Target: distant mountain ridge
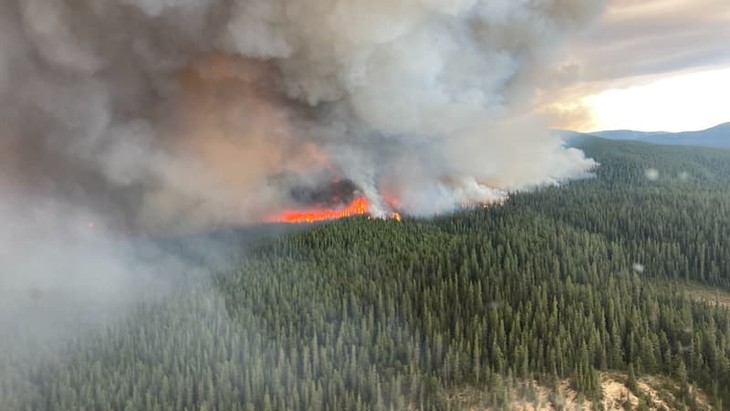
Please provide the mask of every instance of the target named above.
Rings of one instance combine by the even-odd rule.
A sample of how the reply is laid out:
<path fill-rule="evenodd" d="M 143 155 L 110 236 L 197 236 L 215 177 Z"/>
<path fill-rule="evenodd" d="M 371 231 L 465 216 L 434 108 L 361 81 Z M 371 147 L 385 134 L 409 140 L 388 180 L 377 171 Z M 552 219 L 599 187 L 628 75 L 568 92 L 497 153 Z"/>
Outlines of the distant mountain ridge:
<path fill-rule="evenodd" d="M 614 130 L 585 133 L 580 133 L 569 131 L 564 131 L 560 133 L 570 141 L 582 135 L 586 134 L 614 140 L 631 140 L 664 145 L 686 145 L 719 148 L 726 148 L 730 149 L 730 121 L 705 130 L 673 133 L 669 132 L 645 132 L 629 130 Z"/>

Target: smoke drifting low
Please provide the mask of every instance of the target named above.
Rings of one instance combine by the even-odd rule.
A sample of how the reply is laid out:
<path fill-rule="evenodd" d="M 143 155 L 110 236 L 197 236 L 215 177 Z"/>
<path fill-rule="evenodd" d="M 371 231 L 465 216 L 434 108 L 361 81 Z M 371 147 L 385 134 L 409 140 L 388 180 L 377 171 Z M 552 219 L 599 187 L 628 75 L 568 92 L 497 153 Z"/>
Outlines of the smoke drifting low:
<path fill-rule="evenodd" d="M 92 211 L 112 227 L 126 231 L 167 232 L 260 221 L 272 210 L 296 204 L 296 187 L 315 187 L 334 178 L 351 181 L 369 198 L 374 215 L 386 211 L 381 193 L 394 195 L 405 213 L 424 214 L 447 211 L 467 201 L 499 201 L 504 191 L 527 188 L 579 176 L 595 164 L 578 151 L 563 148 L 529 112 L 531 98 L 564 38 L 590 22 L 604 8 L 602 0 L 197 0 L 0 0 L 0 157 L 1 196 L 31 206 L 39 201 L 58 201 Z"/>

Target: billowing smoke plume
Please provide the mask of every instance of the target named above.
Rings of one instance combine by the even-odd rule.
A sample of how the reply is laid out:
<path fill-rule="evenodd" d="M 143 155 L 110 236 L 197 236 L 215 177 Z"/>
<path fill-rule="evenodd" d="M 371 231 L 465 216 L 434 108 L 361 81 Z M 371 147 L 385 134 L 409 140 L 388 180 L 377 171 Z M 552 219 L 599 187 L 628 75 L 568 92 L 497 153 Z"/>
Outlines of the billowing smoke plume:
<path fill-rule="evenodd" d="M 44 197 L 83 206 L 103 216 L 109 224 L 126 230 L 188 229 L 260 221 L 272 210 L 297 201 L 291 190 L 338 178 L 350 181 L 369 197 L 374 213 L 384 212 L 383 192 L 396 197 L 404 212 L 427 214 L 449 210 L 466 201 L 499 201 L 504 191 L 557 182 L 583 173 L 595 164 L 578 151 L 563 148 L 529 112 L 532 95 L 564 37 L 575 32 L 602 11 L 602 0 L 0 0 L 0 184 L 3 196 L 28 205 Z"/>

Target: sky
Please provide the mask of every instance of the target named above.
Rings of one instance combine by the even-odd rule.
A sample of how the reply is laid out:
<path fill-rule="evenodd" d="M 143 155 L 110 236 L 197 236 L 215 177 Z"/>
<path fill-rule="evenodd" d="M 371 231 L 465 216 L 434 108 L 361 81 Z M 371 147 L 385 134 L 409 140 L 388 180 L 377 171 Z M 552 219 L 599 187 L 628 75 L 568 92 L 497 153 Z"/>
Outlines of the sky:
<path fill-rule="evenodd" d="M 567 85 L 558 83 L 550 93 L 556 102 L 547 110 L 553 115 L 555 127 L 587 131 L 618 129 L 629 129 L 645 131 L 681 131 L 705 129 L 730 120 L 730 3 L 726 0 L 609 0 L 607 11 L 592 27 L 580 34 L 567 47 L 567 58 L 560 69 L 566 77 L 579 78 L 578 82 Z"/>

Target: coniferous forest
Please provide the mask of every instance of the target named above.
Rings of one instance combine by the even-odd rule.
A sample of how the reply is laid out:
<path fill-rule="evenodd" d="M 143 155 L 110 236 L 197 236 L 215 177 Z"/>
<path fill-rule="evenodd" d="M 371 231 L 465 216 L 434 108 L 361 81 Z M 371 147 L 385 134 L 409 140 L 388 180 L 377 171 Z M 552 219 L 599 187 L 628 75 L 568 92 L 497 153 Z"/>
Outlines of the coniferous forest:
<path fill-rule="evenodd" d="M 526 193 L 514 193 L 503 206 L 473 209 L 431 219 L 375 220 L 352 218 L 243 243 L 229 240 L 237 262 L 234 269 L 214 270 L 207 276 L 180 274 L 173 291 L 162 298 L 142 302 L 119 317 L 63 343 L 63 348 L 28 358 L 12 352 L 0 353 L 0 410 L 377 410 L 508 409 L 518 395 L 530 401 L 537 386 L 558 387 L 563 380 L 595 409 L 601 409 L 601 375 L 612 371 L 627 376 L 630 389 L 642 376 L 661 376 L 676 383 L 676 408 L 697 409 L 696 388 L 705 393 L 713 410 L 730 403 L 730 308 L 711 299 L 698 299 L 686 290 L 700 286 L 721 292 L 730 291 L 730 151 L 653 145 L 588 138 L 576 144 L 601 164 L 592 178 Z M 650 399 L 642 398 L 638 408 L 651 406 Z M 247 236 L 245 229 L 230 238 Z"/>

